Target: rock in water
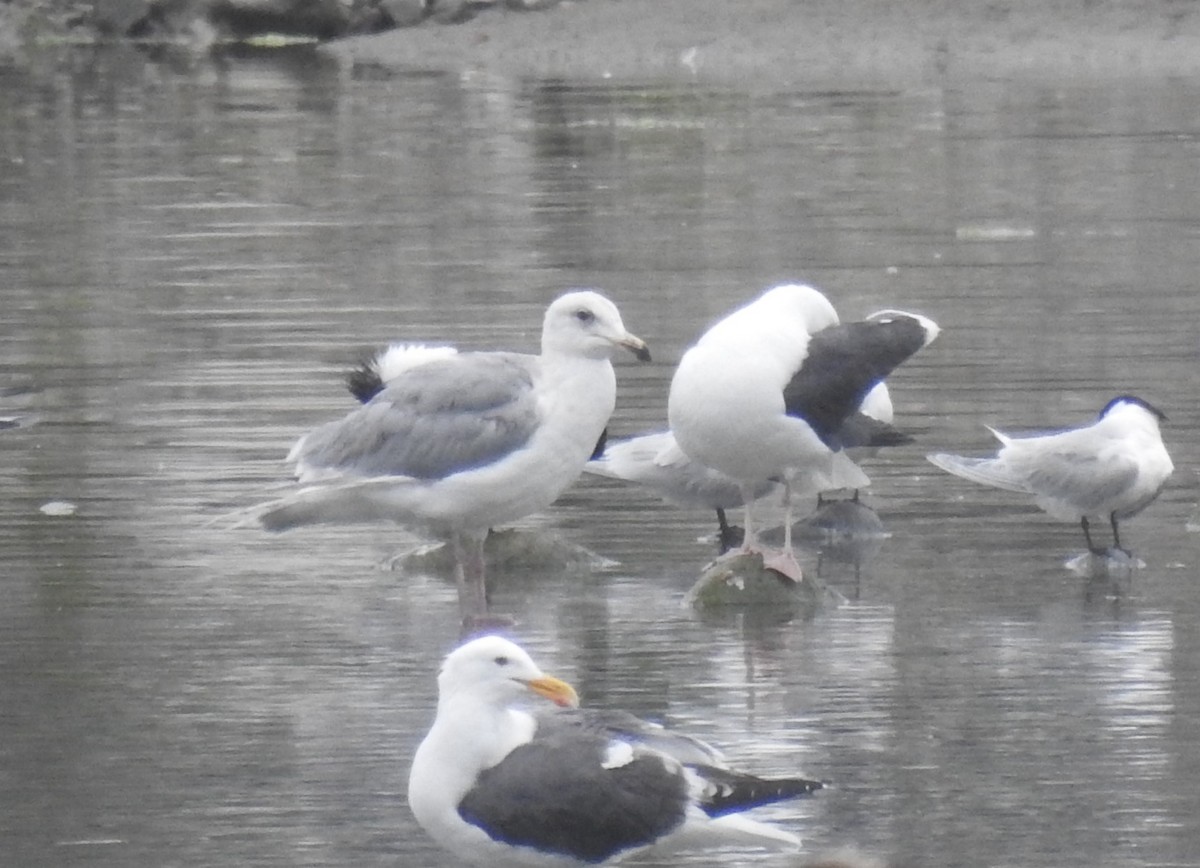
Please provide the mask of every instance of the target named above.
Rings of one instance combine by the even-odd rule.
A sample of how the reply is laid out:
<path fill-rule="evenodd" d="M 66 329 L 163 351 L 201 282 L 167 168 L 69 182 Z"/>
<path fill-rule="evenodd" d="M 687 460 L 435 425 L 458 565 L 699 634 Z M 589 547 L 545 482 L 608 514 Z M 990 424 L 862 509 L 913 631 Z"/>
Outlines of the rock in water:
<path fill-rule="evenodd" d="M 551 532 L 517 528 L 506 528 L 489 532 L 484 544 L 484 555 L 488 574 L 502 575 L 523 572 L 590 572 L 612 568 L 615 563 L 583 547 L 568 541 Z M 420 547 L 389 561 L 393 568 L 448 577 L 454 576 L 454 555 L 447 544 L 440 543 Z"/>
<path fill-rule="evenodd" d="M 685 597 L 685 603 L 701 611 L 711 611 L 729 607 L 774 608 L 793 615 L 813 611 L 825 603 L 837 601 L 838 595 L 813 574 L 806 572 L 802 580 L 798 582 L 764 566 L 761 553 L 736 551 L 720 557 L 709 564 Z"/>

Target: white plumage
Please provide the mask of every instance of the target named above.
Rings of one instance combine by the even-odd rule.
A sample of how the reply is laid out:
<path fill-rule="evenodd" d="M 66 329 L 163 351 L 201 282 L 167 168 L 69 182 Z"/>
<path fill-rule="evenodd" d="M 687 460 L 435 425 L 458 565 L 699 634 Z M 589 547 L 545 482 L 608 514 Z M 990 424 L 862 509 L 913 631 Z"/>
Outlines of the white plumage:
<path fill-rule="evenodd" d="M 1107 550 L 1093 545 L 1088 519 L 1098 517 L 1111 523 L 1116 548 L 1123 551 L 1118 530 L 1118 521 L 1137 515 L 1157 497 L 1174 468 L 1161 437 L 1159 422 L 1166 418 L 1159 410 L 1136 396 L 1124 395 L 1112 399 L 1091 424 L 1055 433 L 1014 438 L 989 427 L 1002 446 L 992 458 L 972 458 L 944 453 L 928 455 L 928 460 L 947 472 L 987 486 L 1032 495 L 1037 505 L 1055 518 L 1080 522 L 1090 551 L 1101 555 Z"/>
<path fill-rule="evenodd" d="M 745 505 L 745 494 L 738 480 L 692 459 L 680 448 L 672 432 L 667 430 L 606 442 L 602 454 L 593 458 L 584 468 L 586 473 L 624 481 L 646 488 L 671 503 L 686 508 L 700 508 L 716 511 L 718 523 L 718 534 L 723 551 L 738 544 L 741 533 L 727 521 L 726 510 Z M 894 411 L 886 383 L 880 382 L 870 390 L 858 409 L 861 418 L 876 423 L 861 441 L 846 447 L 847 453 L 855 460 L 875 454 L 880 445 L 894 445 L 910 442 L 910 438 L 891 427 Z M 749 490 L 755 500 L 780 493 L 781 485 L 772 478 L 755 483 Z"/>
<path fill-rule="evenodd" d="M 279 531 L 307 524 L 388 520 L 418 526 L 452 542 L 464 616 L 470 618 L 487 610 L 482 545 L 487 529 L 545 509 L 580 475 L 606 425 L 615 403 L 615 377 L 610 359 L 616 347 L 623 347 L 648 360 L 646 344 L 626 330 L 615 304 L 596 292 L 575 290 L 551 303 L 544 317 L 540 356 L 508 352 L 456 352 L 446 347 L 409 348 L 385 374 L 364 404 L 343 418 L 319 427 L 296 442 L 288 457 L 305 488 L 246 512 L 266 528 Z"/>
<path fill-rule="evenodd" d="M 747 504 L 754 499 L 755 488 L 770 479 L 783 482 L 787 512 L 784 550 L 767 564 L 798 579 L 800 572 L 790 545 L 791 503 L 797 496 L 835 489 L 866 487 L 870 481 L 845 452 L 850 443 L 842 429 L 872 391 L 895 367 L 938 335 L 937 325 L 921 315 L 885 310 L 860 323 L 840 324 L 834 308 L 821 292 L 809 286 L 786 284 L 772 288 L 712 326 L 682 358 L 671 385 L 668 406 L 669 423 L 679 446 L 688 457 L 737 481 Z M 746 512 L 746 550 L 757 550 L 749 506 Z"/>
<path fill-rule="evenodd" d="M 408 789 L 409 804 L 419 824 L 441 845 L 476 866 L 573 866 L 614 862 L 649 847 L 662 851 L 722 846 L 795 848 L 800 842 L 794 834 L 739 815 L 752 806 L 809 794 L 823 784 L 799 778 L 766 779 L 731 771 L 712 747 L 618 712 L 593 712 L 575 708 L 578 700 L 571 686 L 542 672 L 522 648 L 499 636 L 483 636 L 448 654 L 438 678 L 439 694 L 436 720 L 415 754 Z"/>

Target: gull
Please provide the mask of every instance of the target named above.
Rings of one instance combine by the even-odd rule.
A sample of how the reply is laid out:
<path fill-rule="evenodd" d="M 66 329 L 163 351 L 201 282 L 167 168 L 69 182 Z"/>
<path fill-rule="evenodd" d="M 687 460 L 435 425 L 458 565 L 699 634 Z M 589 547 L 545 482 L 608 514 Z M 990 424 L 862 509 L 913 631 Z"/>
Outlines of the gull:
<path fill-rule="evenodd" d="M 572 686 L 543 672 L 520 646 L 501 636 L 487 634 L 463 644 L 447 656 L 438 675 L 439 695 L 434 723 L 415 753 L 409 780 L 408 803 L 419 824 L 443 847 L 472 864 L 484 866 L 574 866 L 612 863 L 653 845 L 658 853 L 721 845 L 794 850 L 800 843 L 795 834 L 740 815 L 751 807 L 809 794 L 823 787 L 821 782 L 798 778 L 765 779 L 730 769 L 716 749 L 700 741 L 645 722 L 629 714 L 578 708 L 578 698 Z"/>
<path fill-rule="evenodd" d="M 738 545 L 744 537 L 742 531 L 729 523 L 726 510 L 746 505 L 746 494 L 737 480 L 689 457 L 679 446 L 673 432 L 665 430 L 607 442 L 584 468 L 586 473 L 629 482 L 648 489 L 670 503 L 686 508 L 714 509 L 718 524 L 718 540 L 723 553 Z M 886 383 L 880 382 L 868 392 L 857 412 L 848 417 L 839 430 L 839 438 L 850 455 L 856 457 L 873 454 L 882 446 L 894 446 L 912 442 L 912 438 L 892 427 L 893 409 Z M 782 486 L 773 478 L 752 484 L 749 495 L 755 500 L 781 492 Z"/>
<path fill-rule="evenodd" d="M 483 616 L 488 608 L 482 544 L 489 528 L 545 509 L 580 475 L 615 406 L 615 376 L 610 359 L 617 348 L 629 349 L 642 361 L 650 360 L 644 341 L 627 331 L 614 303 L 593 290 L 564 293 L 546 309 L 539 355 L 505 352 L 416 351 L 365 403 L 337 421 L 328 422 L 300 438 L 287 457 L 304 488 L 244 512 L 268 530 L 281 531 L 303 525 L 388 520 L 419 527 L 448 540 L 455 555 L 455 571 L 465 623 Z"/>
<path fill-rule="evenodd" d="M 764 558 L 765 565 L 799 581 L 801 574 L 791 543 L 792 503 L 798 494 L 866 487 L 870 481 L 845 452 L 854 443 L 841 431 L 873 389 L 900 364 L 938 335 L 936 323 L 916 313 L 880 311 L 870 320 L 841 324 L 831 302 L 814 287 L 787 283 L 772 288 L 715 324 L 685 353 L 673 377 L 668 400 L 668 421 L 680 448 L 687 456 L 736 480 L 747 503 L 743 552 L 761 551 L 754 532 L 750 506 L 756 487 L 766 480 L 779 480 L 783 484 L 786 521 L 783 551 Z"/>
<path fill-rule="evenodd" d="M 728 522 L 726 510 L 744 505 L 746 494 L 736 480 L 687 456 L 679 447 L 673 433 L 666 429 L 621 440 L 610 440 L 584 467 L 586 473 L 636 484 L 648 489 L 669 502 L 685 508 L 702 508 L 715 510 L 718 523 L 718 538 L 722 551 L 729 550 L 739 531 Z M 756 500 L 780 489 L 778 483 L 768 479 L 751 486 L 749 496 Z"/>
<path fill-rule="evenodd" d="M 1111 524 L 1115 549 L 1129 555 L 1120 543 L 1118 521 L 1134 516 L 1155 500 L 1175 467 L 1162 441 L 1159 424 L 1167 417 L 1155 407 L 1134 395 L 1119 395 L 1108 402 L 1091 424 L 1039 436 L 1014 437 L 988 427 L 1002 446 L 993 458 L 973 458 L 943 453 L 927 455 L 928 460 L 945 471 L 980 484 L 1034 496 L 1036 505 L 1055 518 L 1080 522 L 1090 553 L 1103 556 L 1108 551 L 1093 544 L 1088 518 L 1103 518 Z"/>
<path fill-rule="evenodd" d="M 458 349 L 449 345 L 433 345 L 421 343 L 397 342 L 391 344 L 351 370 L 346 377 L 346 387 L 360 403 L 367 403 L 386 387 L 388 383 L 423 363 L 456 355 Z"/>
<path fill-rule="evenodd" d="M 361 362 L 348 372 L 346 378 L 346 389 L 361 403 L 366 403 L 377 394 L 392 380 L 402 375 L 412 368 L 427 361 L 453 356 L 458 352 L 454 346 L 403 342 L 394 342 Z M 601 434 L 590 456 L 594 459 L 603 453 L 607 438 L 607 428 Z M 645 362 L 650 358 L 648 350 L 637 357 Z"/>

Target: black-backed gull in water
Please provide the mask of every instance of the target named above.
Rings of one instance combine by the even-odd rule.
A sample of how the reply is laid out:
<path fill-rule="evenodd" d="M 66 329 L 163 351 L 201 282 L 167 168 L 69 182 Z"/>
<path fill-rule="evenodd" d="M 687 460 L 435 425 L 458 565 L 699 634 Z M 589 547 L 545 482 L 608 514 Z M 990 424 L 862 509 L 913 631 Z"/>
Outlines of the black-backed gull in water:
<path fill-rule="evenodd" d="M 566 683 L 545 674 L 521 647 L 499 636 L 484 635 L 461 646 L 446 657 L 438 677 L 439 695 L 435 722 L 415 754 L 408 787 L 408 802 L 418 822 L 439 844 L 475 865 L 570 866 L 609 863 L 651 846 L 661 851 L 734 846 L 793 849 L 800 844 L 795 834 L 741 815 L 748 808 L 812 793 L 824 784 L 801 778 L 765 779 L 731 770 L 716 751 L 704 743 L 652 725 L 626 714 L 578 709 L 576 692 Z"/>

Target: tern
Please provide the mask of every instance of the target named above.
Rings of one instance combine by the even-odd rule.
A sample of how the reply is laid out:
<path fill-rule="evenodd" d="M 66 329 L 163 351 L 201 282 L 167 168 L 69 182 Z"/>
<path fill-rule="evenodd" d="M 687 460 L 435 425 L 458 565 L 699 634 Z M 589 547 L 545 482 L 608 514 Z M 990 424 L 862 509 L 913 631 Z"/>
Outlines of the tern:
<path fill-rule="evenodd" d="M 1139 513 L 1158 497 L 1174 466 L 1161 438 L 1160 423 L 1167 417 L 1149 402 L 1132 395 L 1119 395 L 1106 404 L 1096 420 L 1084 426 L 1036 436 L 1014 437 L 989 427 L 1002 446 L 993 458 L 973 458 L 944 453 L 927 455 L 928 460 L 945 471 L 980 484 L 1034 496 L 1036 504 L 1052 517 L 1080 522 L 1090 552 L 1102 556 L 1108 551 L 1094 544 L 1088 519 L 1105 519 L 1111 524 L 1115 549 L 1128 555 L 1119 538 L 1119 522 Z"/>

